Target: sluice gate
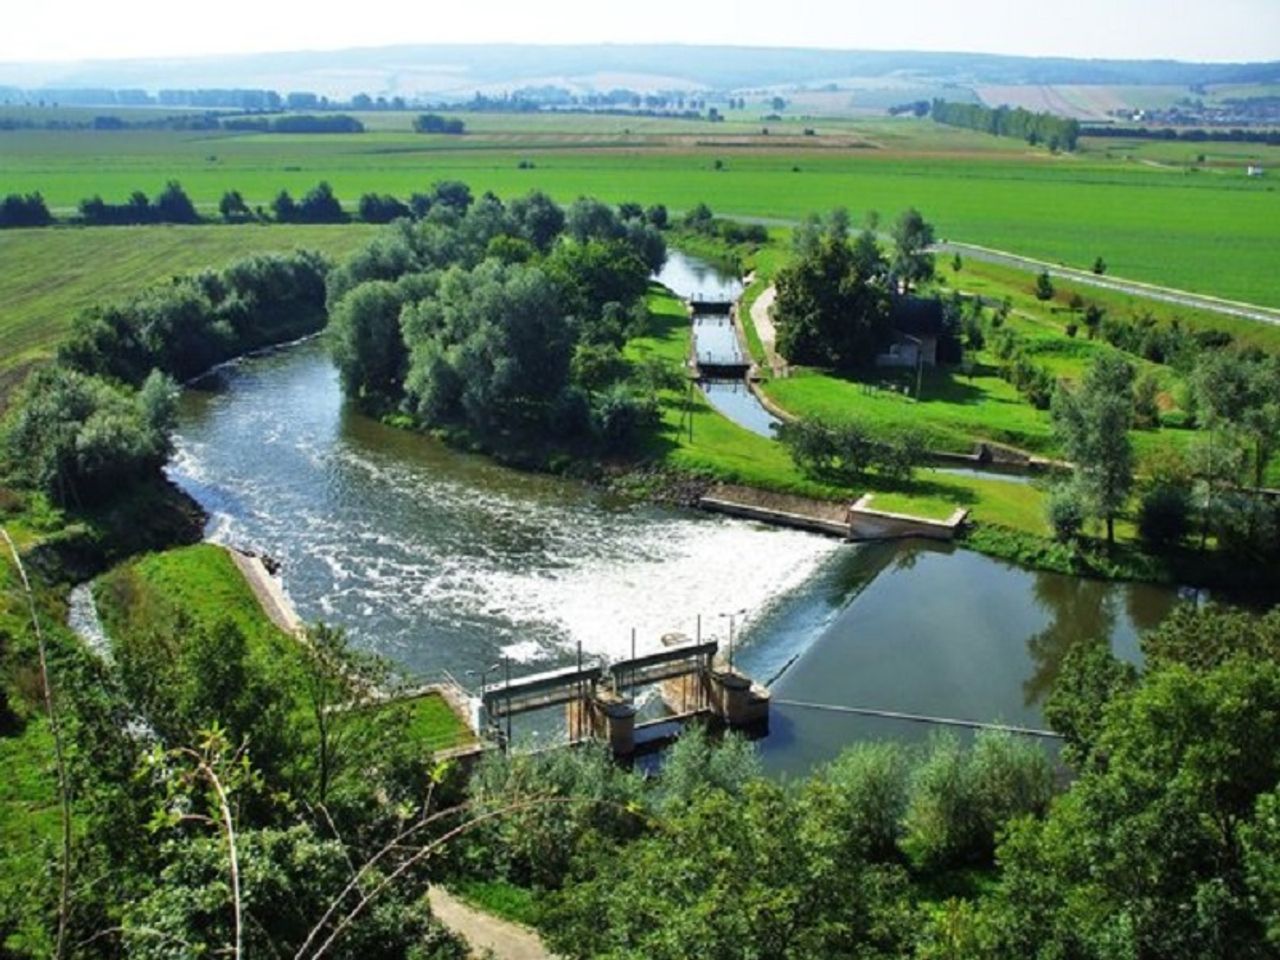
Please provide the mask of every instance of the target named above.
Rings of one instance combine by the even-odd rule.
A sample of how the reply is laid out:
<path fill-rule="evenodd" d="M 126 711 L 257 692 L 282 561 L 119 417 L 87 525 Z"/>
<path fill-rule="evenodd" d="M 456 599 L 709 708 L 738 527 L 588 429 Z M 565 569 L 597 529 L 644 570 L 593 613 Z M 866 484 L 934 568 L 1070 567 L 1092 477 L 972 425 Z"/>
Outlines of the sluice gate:
<path fill-rule="evenodd" d="M 644 734 L 701 719 L 732 729 L 767 729 L 769 694 L 765 688 L 718 659 L 718 642 L 691 642 L 681 635 L 667 635 L 663 649 L 618 661 L 585 663 L 496 682 L 483 688 L 479 697 L 478 730 L 502 743 L 509 739 L 510 720 L 513 716 L 563 705 L 569 743 L 594 740 L 607 741 L 616 757 L 629 757 L 650 740 Z M 669 714 L 646 722 L 637 722 L 636 691 L 656 687 Z"/>

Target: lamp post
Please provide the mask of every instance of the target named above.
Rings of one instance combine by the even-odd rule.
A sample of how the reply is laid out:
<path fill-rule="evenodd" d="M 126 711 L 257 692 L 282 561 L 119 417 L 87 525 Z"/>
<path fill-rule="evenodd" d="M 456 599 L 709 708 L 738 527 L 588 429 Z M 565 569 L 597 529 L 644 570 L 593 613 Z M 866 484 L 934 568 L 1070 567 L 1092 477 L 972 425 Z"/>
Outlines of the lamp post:
<path fill-rule="evenodd" d="M 733 670 L 734 642 L 734 631 L 735 621 L 737 617 L 745 617 L 747 611 L 745 607 L 737 610 L 718 614 L 719 618 L 727 618 L 729 622 L 728 647 L 728 665 L 731 673 Z"/>

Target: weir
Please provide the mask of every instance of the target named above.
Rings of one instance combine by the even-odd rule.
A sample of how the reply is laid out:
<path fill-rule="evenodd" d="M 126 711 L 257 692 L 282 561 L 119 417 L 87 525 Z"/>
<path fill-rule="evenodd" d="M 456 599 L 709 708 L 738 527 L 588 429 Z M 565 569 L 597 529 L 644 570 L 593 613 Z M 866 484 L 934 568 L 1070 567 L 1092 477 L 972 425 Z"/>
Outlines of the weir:
<path fill-rule="evenodd" d="M 477 732 L 507 746 L 512 716 L 564 705 L 569 744 L 590 740 L 607 741 L 616 757 L 625 758 L 673 738 L 688 721 L 702 720 L 721 727 L 767 732 L 770 693 L 762 686 L 718 658 L 719 645 L 714 641 L 696 642 L 676 633 L 663 637 L 664 649 L 608 663 L 596 661 L 504 680 L 484 687 L 478 698 Z M 643 722 L 638 721 L 637 691 L 654 686 L 670 714 Z"/>

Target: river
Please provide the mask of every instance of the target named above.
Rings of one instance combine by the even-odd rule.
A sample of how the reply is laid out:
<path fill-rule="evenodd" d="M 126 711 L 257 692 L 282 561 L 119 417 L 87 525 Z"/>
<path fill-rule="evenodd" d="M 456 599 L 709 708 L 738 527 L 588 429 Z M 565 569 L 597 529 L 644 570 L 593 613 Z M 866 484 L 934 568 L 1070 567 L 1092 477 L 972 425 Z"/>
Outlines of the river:
<path fill-rule="evenodd" d="M 1158 622 L 1176 601 L 1175 591 L 1030 573 L 966 551 L 910 545 L 847 545 L 828 538 L 721 517 L 618 500 L 574 482 L 511 470 L 364 417 L 343 402 L 335 370 L 319 341 L 312 341 L 225 365 L 183 392 L 171 476 L 210 512 L 209 538 L 269 553 L 282 561 L 284 587 L 303 618 L 340 624 L 360 646 L 386 654 L 408 673 L 430 679 L 449 671 L 466 685 L 504 656 L 522 673 L 571 662 L 580 647 L 589 656 L 621 657 L 630 652 L 634 628 L 638 650 L 654 649 L 669 630 L 727 639 L 729 611 L 747 611 L 735 619 L 737 663 L 787 701 L 879 708 L 1042 727 L 1041 702 L 1064 653 L 1074 644 L 1101 638 L 1126 657 L 1137 657 L 1137 634 Z M 861 736 L 919 739 L 926 728 L 779 705 L 761 753 L 771 770 L 800 773 Z"/>

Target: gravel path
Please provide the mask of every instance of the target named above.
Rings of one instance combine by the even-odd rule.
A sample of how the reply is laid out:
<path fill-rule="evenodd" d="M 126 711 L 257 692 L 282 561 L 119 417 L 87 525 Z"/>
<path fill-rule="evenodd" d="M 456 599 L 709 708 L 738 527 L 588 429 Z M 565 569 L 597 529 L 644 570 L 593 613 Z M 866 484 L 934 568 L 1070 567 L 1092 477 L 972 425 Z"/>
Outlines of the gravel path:
<path fill-rule="evenodd" d="M 483 912 L 467 905 L 438 885 L 432 885 L 428 893 L 431 908 L 436 917 L 447 927 L 467 940 L 474 956 L 481 956 L 486 951 L 491 951 L 495 960 L 553 960 L 553 955 L 546 950 L 536 933 L 526 928 Z"/>
<path fill-rule="evenodd" d="M 770 311 L 776 299 L 777 289 L 771 284 L 757 299 L 751 306 L 751 317 L 764 348 L 767 360 L 775 376 L 780 375 L 785 364 L 776 352 L 776 330 Z"/>

